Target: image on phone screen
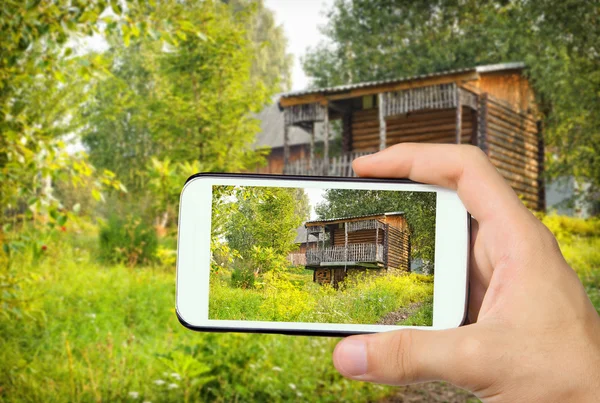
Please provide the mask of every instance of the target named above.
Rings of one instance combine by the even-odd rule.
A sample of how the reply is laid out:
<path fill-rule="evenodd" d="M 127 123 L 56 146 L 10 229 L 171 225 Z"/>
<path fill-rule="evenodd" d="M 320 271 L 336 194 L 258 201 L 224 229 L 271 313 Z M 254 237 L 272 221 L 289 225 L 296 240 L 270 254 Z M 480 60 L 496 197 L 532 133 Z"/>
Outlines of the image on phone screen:
<path fill-rule="evenodd" d="M 208 307 L 208 320 L 216 320 L 410 326 L 433 326 L 434 265 L 436 220 L 436 192 L 228 185 L 212 185 L 211 254 Z"/>

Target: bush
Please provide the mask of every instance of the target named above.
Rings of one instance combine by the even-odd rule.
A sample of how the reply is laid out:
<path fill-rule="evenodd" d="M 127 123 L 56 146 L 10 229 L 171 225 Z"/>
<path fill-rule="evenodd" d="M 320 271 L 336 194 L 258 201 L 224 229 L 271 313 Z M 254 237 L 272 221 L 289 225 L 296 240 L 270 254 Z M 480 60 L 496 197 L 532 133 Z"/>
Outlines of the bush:
<path fill-rule="evenodd" d="M 124 218 L 114 215 L 109 218 L 107 223 L 101 228 L 99 236 L 100 244 L 100 259 L 106 262 L 125 264 L 130 267 L 154 263 L 157 259 L 158 238 L 153 227 L 147 224 L 141 219 L 130 214 Z"/>
<path fill-rule="evenodd" d="M 231 272 L 231 286 L 235 288 L 241 288 L 245 289 L 254 288 L 255 280 L 255 276 L 254 272 L 250 269 L 242 267 L 243 268 L 237 267 Z"/>

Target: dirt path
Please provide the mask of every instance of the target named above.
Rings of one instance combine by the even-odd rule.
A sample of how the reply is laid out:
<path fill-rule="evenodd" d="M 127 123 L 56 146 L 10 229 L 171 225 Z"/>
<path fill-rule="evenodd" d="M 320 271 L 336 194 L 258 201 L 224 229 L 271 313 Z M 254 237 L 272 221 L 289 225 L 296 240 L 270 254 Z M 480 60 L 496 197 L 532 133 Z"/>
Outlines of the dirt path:
<path fill-rule="evenodd" d="M 381 318 L 377 324 L 384 325 L 395 325 L 399 322 L 406 319 L 410 316 L 417 312 L 423 304 L 422 302 L 411 303 L 408 307 L 403 307 L 397 311 L 391 312 L 386 315 L 382 318 Z"/>
<path fill-rule="evenodd" d="M 450 384 L 442 382 L 430 382 L 426 383 L 413 385 L 398 388 L 397 392 L 379 401 L 379 403 L 409 403 L 424 402 L 439 403 L 443 402 L 448 403 L 475 403 L 481 401 L 468 392 L 458 388 Z"/>

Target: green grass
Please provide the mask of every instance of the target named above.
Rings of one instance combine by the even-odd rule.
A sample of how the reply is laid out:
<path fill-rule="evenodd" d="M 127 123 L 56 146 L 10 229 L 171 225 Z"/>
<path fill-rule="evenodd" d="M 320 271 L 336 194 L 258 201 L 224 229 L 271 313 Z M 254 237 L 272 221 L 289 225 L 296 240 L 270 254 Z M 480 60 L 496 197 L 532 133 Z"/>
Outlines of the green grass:
<path fill-rule="evenodd" d="M 389 388 L 347 381 L 337 374 L 331 362 L 331 352 L 337 340 L 324 338 L 292 337 L 274 335 L 206 334 L 189 331 L 180 325 L 174 313 L 174 268 L 127 268 L 123 266 L 105 266 L 98 264 L 89 250 L 80 247 L 89 244 L 88 240 L 76 238 L 77 248 L 65 241 L 50 243 L 45 257 L 35 265 L 26 255 L 13 262 L 14 270 L 30 279 L 20 289 L 20 316 L 0 312 L 0 401 L 63 402 L 114 401 L 151 401 L 304 401 L 365 401 L 377 399 L 390 392 Z"/>
<path fill-rule="evenodd" d="M 400 321 L 396 323 L 397 325 L 408 326 L 427 326 L 427 324 L 431 324 L 433 320 L 433 301 L 434 300 L 430 299 L 423 304 L 414 314 L 404 320 Z"/>
<path fill-rule="evenodd" d="M 339 290 L 313 283 L 312 272 L 306 270 L 302 272 L 276 276 L 265 275 L 258 284 L 258 288 L 248 289 L 230 287 L 229 273 L 213 274 L 211 279 L 209 305 L 209 318 L 221 320 L 242 320 L 358 324 L 376 324 L 387 314 L 408 306 L 412 303 L 424 301 L 431 301 L 433 293 L 433 282 L 431 277 L 413 274 L 400 274 L 376 275 L 364 273 L 345 280 Z M 432 316 L 420 313 L 418 323 L 424 326 L 432 326 Z"/>
<path fill-rule="evenodd" d="M 331 354 L 337 339 L 263 335 L 194 333 L 181 327 L 174 314 L 174 268 L 130 268 L 119 266 L 103 266 L 95 259 L 97 239 L 90 231 L 65 239 L 69 234 L 62 233 L 49 242 L 45 257 L 34 263 L 29 254 L 13 259 L 10 275 L 17 279 L 19 287 L 11 291 L 18 296 L 14 311 L 0 309 L 0 401 L 12 402 L 167 401 L 294 401 L 376 401 L 381 397 L 395 393 L 396 389 L 345 380 L 333 368 Z M 543 219 L 557 233 L 565 257 L 579 275 L 596 308 L 600 313 L 600 233 L 598 224 L 551 217 Z M 431 315 L 423 305 L 410 320 Z M 324 308 L 332 312 L 336 300 L 324 300 Z M 298 270 L 293 279 L 300 282 L 307 275 Z M 236 309 L 253 311 L 256 307 L 251 304 Z M 0 304 L 8 291 L 3 288 Z"/>

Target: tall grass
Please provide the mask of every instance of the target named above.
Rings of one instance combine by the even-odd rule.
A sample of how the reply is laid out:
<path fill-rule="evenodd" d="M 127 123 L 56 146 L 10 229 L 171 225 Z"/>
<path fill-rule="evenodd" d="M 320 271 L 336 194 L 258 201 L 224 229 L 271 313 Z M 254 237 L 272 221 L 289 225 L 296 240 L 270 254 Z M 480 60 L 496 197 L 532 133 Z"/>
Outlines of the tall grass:
<path fill-rule="evenodd" d="M 600 315 L 600 219 L 585 219 L 561 216 L 554 214 L 543 216 L 542 221 L 553 233 L 557 238 L 562 252 L 565 258 L 572 268 L 576 271 L 585 287 L 587 293 Z"/>
<path fill-rule="evenodd" d="M 387 388 L 347 381 L 336 373 L 331 362 L 331 352 L 336 340 L 323 338 L 290 337 L 273 335 L 205 334 L 192 332 L 179 325 L 174 312 L 174 267 L 150 267 L 131 269 L 123 265 L 103 265 L 96 260 L 96 239 L 82 234 L 70 239 L 56 239 L 48 243 L 47 253 L 35 264 L 29 256 L 22 256 L 13 262 L 13 269 L 31 276 L 32 280 L 21 286 L 21 316 L 0 313 L 0 401 L 14 402 L 167 401 L 340 401 L 362 401 L 375 400 L 391 391 Z"/>
<path fill-rule="evenodd" d="M 14 258 L 9 269 L 20 282 L 15 289 L 14 309 L 0 311 L 0 401 L 12 402 L 173 401 L 374 401 L 395 391 L 391 388 L 344 380 L 333 368 L 330 356 L 337 339 L 280 336 L 276 335 L 204 334 L 188 331 L 179 324 L 174 313 L 174 267 L 144 267 L 133 270 L 122 265 L 103 265 L 96 260 L 98 242 L 92 227 L 76 235 L 70 229 L 67 233 L 58 232 L 53 239 L 44 240 L 47 248 L 42 256 L 35 259 L 30 252 Z M 600 313 L 600 231 L 593 221 L 569 225 L 571 219 L 548 217 L 542 219 L 556 234 L 560 229 L 559 242 L 567 260 L 578 273 L 595 305 Z M 235 308 L 252 312 L 262 300 L 249 300 L 250 305 Z M 324 307 L 334 314 L 335 301 L 323 298 Z M 428 316 L 426 304 L 415 315 Z M 293 278 L 299 282 L 304 278 L 300 273 Z"/>
<path fill-rule="evenodd" d="M 229 273 L 221 272 L 212 276 L 210 287 L 209 318 L 215 319 L 325 323 L 364 324 L 376 324 L 387 314 L 416 302 L 430 302 L 433 294 L 433 277 L 411 274 L 370 275 L 365 272 L 346 279 L 338 291 L 327 285 L 319 285 L 313 282 L 311 272 L 307 271 L 304 275 L 287 276 L 282 274 L 275 276 L 266 275 L 259 288 L 246 289 L 230 287 Z M 422 320 L 415 324 L 428 326 L 432 324 L 431 317 L 422 316 Z"/>

